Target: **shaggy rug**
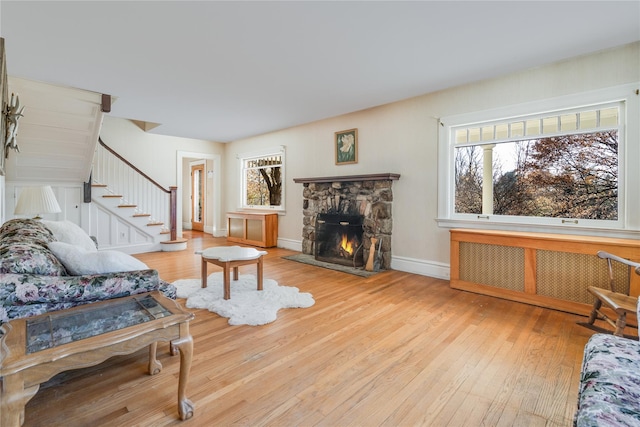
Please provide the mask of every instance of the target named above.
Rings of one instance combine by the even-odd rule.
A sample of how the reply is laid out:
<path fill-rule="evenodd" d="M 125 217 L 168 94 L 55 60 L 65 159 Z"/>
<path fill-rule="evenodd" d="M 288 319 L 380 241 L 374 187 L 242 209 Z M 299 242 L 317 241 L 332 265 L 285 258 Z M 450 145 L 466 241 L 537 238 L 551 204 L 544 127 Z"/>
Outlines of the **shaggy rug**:
<path fill-rule="evenodd" d="M 187 299 L 186 306 L 190 308 L 207 309 L 229 319 L 228 324 L 233 325 L 262 325 L 276 321 L 278 310 L 282 308 L 305 308 L 313 306 L 315 302 L 310 293 L 301 293 L 297 287 L 279 286 L 275 280 L 263 278 L 263 291 L 257 291 L 257 281 L 255 275 L 239 275 L 239 281 L 231 280 L 231 297 L 228 301 L 223 299 L 223 272 L 216 272 L 208 276 L 207 288 L 201 288 L 201 279 L 183 279 L 172 282 L 177 289 L 177 297 Z"/>

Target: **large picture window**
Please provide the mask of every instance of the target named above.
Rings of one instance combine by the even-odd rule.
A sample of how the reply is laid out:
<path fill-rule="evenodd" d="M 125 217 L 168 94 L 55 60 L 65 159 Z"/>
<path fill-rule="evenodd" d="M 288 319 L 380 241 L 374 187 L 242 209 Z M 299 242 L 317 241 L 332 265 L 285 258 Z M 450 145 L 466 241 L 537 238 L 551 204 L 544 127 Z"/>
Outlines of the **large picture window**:
<path fill-rule="evenodd" d="M 245 155 L 240 157 L 242 179 L 241 180 L 242 186 L 241 192 L 242 202 L 242 208 L 255 209 L 261 209 L 284 210 L 284 161 L 285 157 L 284 148 L 282 147 L 277 149 L 267 150 L 259 154 L 255 154 Z"/>
<path fill-rule="evenodd" d="M 599 228 L 628 228 L 633 223 L 625 222 L 627 209 L 637 203 L 636 196 L 626 200 L 625 185 L 630 177 L 637 179 L 638 173 L 625 168 L 629 156 L 637 161 L 632 167 L 637 169 L 638 147 L 627 146 L 627 100 L 614 96 L 608 100 L 593 100 L 585 104 L 508 117 L 497 116 L 487 120 L 469 121 L 474 116 L 443 118 L 440 145 L 446 156 L 440 156 L 440 163 L 446 161 L 446 186 L 440 186 L 439 203 L 439 219 L 475 223 L 480 223 Z M 637 133 L 637 122 L 631 126 L 633 133 Z M 490 112 L 477 115 L 488 117 Z"/>

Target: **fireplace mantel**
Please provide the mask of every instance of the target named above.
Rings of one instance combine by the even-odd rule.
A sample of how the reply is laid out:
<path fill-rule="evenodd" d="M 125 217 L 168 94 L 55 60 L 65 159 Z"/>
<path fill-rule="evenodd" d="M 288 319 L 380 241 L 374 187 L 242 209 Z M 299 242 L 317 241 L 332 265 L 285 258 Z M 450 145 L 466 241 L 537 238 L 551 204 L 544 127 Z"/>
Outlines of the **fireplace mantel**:
<path fill-rule="evenodd" d="M 339 182 L 368 181 L 374 181 L 397 180 L 400 178 L 400 174 L 388 173 L 382 173 L 378 174 L 356 175 L 335 176 L 329 177 L 300 178 L 295 178 L 292 180 L 296 183 L 316 183 Z"/>

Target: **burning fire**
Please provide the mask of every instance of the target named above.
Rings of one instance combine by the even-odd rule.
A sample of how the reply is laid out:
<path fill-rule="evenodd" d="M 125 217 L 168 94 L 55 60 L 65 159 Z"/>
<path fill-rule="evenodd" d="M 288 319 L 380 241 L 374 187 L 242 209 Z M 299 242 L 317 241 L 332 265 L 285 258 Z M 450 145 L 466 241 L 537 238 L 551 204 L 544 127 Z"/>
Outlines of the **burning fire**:
<path fill-rule="evenodd" d="M 351 256 L 352 255 L 354 250 L 352 242 L 348 240 L 347 236 L 346 234 L 342 234 L 340 246 L 343 251 L 347 253 Z"/>

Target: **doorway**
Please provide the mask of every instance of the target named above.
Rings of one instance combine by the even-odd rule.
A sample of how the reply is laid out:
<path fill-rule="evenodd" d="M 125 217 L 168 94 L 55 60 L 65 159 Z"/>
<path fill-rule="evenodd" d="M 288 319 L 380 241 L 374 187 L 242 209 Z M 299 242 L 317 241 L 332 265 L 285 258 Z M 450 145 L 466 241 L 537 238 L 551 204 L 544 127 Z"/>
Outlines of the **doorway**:
<path fill-rule="evenodd" d="M 205 165 L 202 163 L 191 165 L 191 230 L 204 231 L 205 205 L 205 190 L 204 186 L 205 180 Z"/>
<path fill-rule="evenodd" d="M 182 238 L 182 231 L 191 229 L 191 212 L 192 206 L 191 191 L 191 165 L 202 164 L 206 172 L 205 194 L 204 198 L 205 202 L 206 213 L 203 217 L 204 221 L 204 233 L 210 233 L 217 237 L 226 237 L 226 225 L 225 216 L 222 212 L 221 164 L 222 160 L 221 155 L 209 153 L 178 151 L 176 158 L 176 180 L 179 184 L 177 191 L 177 236 Z"/>

